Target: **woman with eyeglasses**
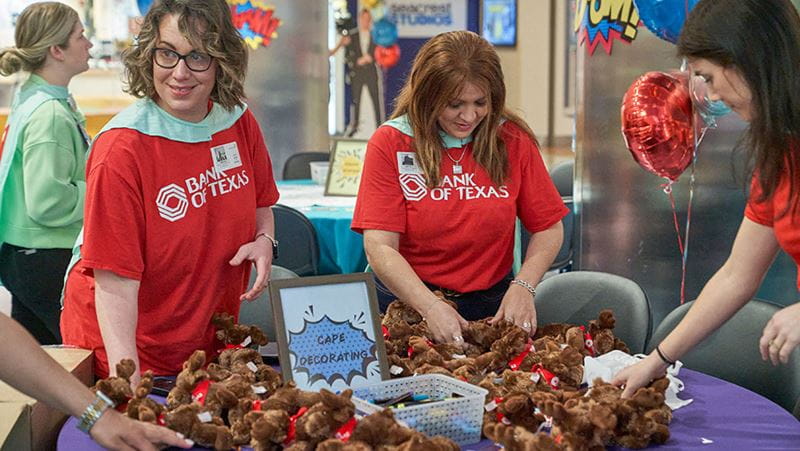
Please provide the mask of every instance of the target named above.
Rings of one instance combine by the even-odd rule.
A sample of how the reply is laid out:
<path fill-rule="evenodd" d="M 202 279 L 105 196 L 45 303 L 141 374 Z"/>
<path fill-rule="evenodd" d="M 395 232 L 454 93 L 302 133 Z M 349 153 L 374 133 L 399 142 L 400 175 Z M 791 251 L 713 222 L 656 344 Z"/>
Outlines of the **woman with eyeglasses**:
<path fill-rule="evenodd" d="M 175 375 L 192 352 L 202 348 L 209 356 L 216 352 L 212 314 L 224 311 L 237 317 L 241 301 L 255 299 L 265 287 L 273 260 L 274 226 L 271 207 L 278 199 L 269 157 L 259 126 L 244 102 L 243 79 L 247 64 L 247 52 L 241 37 L 232 24 L 230 10 L 224 0 L 160 0 L 148 12 L 135 45 L 123 54 L 129 91 L 141 100 L 114 117 L 94 141 L 88 162 L 86 216 L 82 245 L 76 262 L 68 273 L 62 317 L 63 342 L 94 350 L 97 376 L 114 375 L 114 365 L 125 357 L 133 359 L 140 371 L 151 370 L 157 375 Z M 257 275 L 255 286 L 247 290 L 251 262 L 255 264 Z"/>
<path fill-rule="evenodd" d="M 24 9 L 17 20 L 15 32 L 15 46 L 0 50 L 0 75 L 7 76 L 22 71 L 31 73 L 15 96 L 2 142 L 2 158 L 0 162 L 0 243 L 0 280 L 12 295 L 12 317 L 19 322 L 42 344 L 61 344 L 60 321 L 60 299 L 65 272 L 71 256 L 71 249 L 82 225 L 85 188 L 85 164 L 89 138 L 84 128 L 85 118 L 77 108 L 68 90 L 72 78 L 88 69 L 90 43 L 86 37 L 77 12 L 68 6 L 57 2 L 33 3 Z"/>

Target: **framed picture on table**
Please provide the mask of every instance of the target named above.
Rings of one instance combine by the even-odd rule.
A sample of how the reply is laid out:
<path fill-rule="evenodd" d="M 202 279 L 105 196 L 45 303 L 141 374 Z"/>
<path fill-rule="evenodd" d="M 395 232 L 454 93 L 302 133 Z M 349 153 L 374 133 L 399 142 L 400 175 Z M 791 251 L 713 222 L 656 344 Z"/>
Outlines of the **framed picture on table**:
<path fill-rule="evenodd" d="M 326 183 L 325 196 L 355 196 L 357 195 L 367 147 L 367 140 L 351 139 L 338 139 L 334 140 L 332 148 L 328 175 Z"/>
<path fill-rule="evenodd" d="M 280 365 L 285 381 L 293 380 L 300 389 L 315 391 L 325 388 L 337 392 L 349 387 L 379 382 L 389 377 L 388 366 L 380 319 L 374 280 L 371 273 L 348 274 L 274 280 L 270 282 L 270 296 L 275 322 Z"/>
<path fill-rule="evenodd" d="M 495 46 L 503 46 L 512 47 L 516 46 L 517 36 L 517 0 L 482 0 L 481 5 L 481 35 L 488 41 Z"/>

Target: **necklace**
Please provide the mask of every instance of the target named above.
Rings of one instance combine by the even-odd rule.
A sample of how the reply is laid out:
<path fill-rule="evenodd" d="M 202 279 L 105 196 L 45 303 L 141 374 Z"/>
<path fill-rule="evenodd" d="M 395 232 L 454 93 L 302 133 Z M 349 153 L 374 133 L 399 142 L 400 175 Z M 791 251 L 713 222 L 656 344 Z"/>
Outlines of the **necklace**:
<path fill-rule="evenodd" d="M 459 164 L 465 155 L 466 148 L 463 144 L 463 139 L 462 141 L 462 151 L 458 159 L 454 159 L 449 152 L 449 148 L 445 148 L 445 152 L 448 157 L 453 163 L 453 174 L 457 175 L 462 174 L 463 170 L 462 166 Z"/>

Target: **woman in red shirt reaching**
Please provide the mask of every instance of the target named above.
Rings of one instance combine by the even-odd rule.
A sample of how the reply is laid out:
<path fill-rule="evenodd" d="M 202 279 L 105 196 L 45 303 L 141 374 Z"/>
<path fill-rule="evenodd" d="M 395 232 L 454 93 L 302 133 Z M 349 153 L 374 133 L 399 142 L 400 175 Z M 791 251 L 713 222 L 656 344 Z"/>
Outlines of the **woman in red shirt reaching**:
<path fill-rule="evenodd" d="M 383 124 L 369 141 L 352 227 L 363 234 L 367 258 L 378 279 L 378 296 L 383 310 L 395 297 L 405 301 L 426 318 L 434 339 L 441 342 L 459 342 L 464 321 L 493 316 L 494 321 L 509 320 L 533 334 L 536 328 L 536 314 L 533 301 L 534 288 L 554 259 L 563 241 L 562 218 L 568 213 L 543 163 L 535 137 L 523 120 L 505 107 L 506 92 L 499 58 L 491 45 L 473 32 L 459 31 L 440 34 L 423 45 L 415 59 L 410 76 L 397 99 L 392 119 Z M 533 234 L 521 268 L 515 277 L 511 275 L 516 218 Z M 458 304 L 455 310 L 432 294 L 438 288 Z"/>
<path fill-rule="evenodd" d="M 800 187 L 800 159 L 796 141 L 800 135 L 800 79 L 789 69 L 800 66 L 800 18 L 794 6 L 787 0 L 701 0 L 690 13 L 678 40 L 678 53 L 688 59 L 693 75 L 706 79 L 710 100 L 721 100 L 750 124 L 747 138 L 754 167 L 751 191 L 742 222 L 727 261 L 706 284 L 692 307 L 680 323 L 647 358 L 619 373 L 613 382 L 626 385 L 622 396 L 629 396 L 652 379 L 663 374 L 667 367 L 723 324 L 753 297 L 780 248 L 784 249 L 796 262 L 800 262 L 800 211 L 797 206 Z M 787 363 L 790 355 L 800 341 L 800 303 L 778 310 L 767 324 L 758 343 L 763 359 L 768 359 L 774 364 Z"/>

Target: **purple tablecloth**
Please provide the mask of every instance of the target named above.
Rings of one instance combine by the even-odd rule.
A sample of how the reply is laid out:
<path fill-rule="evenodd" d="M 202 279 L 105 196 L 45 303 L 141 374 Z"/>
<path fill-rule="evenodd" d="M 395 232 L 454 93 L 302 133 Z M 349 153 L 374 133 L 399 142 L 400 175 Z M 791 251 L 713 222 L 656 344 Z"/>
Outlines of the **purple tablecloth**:
<path fill-rule="evenodd" d="M 769 400 L 744 388 L 692 370 L 682 369 L 680 376 L 687 388 L 681 395 L 681 399 L 694 398 L 692 403 L 674 412 L 673 421 L 670 426 L 671 438 L 665 444 L 655 448 L 660 450 L 711 449 L 744 450 L 785 450 L 800 449 L 800 423 L 788 412 Z M 76 418 L 70 418 L 61 430 L 58 440 L 58 449 L 64 451 L 89 451 L 102 449 L 76 428 Z M 496 446 L 487 439 L 473 446 L 465 446 L 466 450 L 494 450 Z"/>

